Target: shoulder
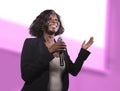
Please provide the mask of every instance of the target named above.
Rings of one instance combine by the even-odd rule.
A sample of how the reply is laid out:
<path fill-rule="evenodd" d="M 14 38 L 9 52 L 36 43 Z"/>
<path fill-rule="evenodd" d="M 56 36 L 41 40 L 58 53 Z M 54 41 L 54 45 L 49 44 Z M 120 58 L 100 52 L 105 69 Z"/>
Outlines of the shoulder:
<path fill-rule="evenodd" d="M 38 38 L 26 38 L 24 42 L 24 45 L 33 45 L 37 43 L 38 42 Z"/>
<path fill-rule="evenodd" d="M 34 41 L 38 38 L 26 38 L 25 41 Z"/>
<path fill-rule="evenodd" d="M 40 42 L 40 44 L 44 42 L 44 38 L 42 37 L 40 38 L 26 38 L 24 42 L 26 45 L 26 43 L 32 45 L 38 45 Z"/>
<path fill-rule="evenodd" d="M 34 46 L 40 45 L 41 43 L 41 45 L 45 42 L 44 37 L 39 37 L 41 38 L 26 38 L 24 42 L 24 44 Z"/>
<path fill-rule="evenodd" d="M 26 37 L 25 42 L 33 43 L 37 41 L 39 39 L 37 38 L 27 38 Z"/>

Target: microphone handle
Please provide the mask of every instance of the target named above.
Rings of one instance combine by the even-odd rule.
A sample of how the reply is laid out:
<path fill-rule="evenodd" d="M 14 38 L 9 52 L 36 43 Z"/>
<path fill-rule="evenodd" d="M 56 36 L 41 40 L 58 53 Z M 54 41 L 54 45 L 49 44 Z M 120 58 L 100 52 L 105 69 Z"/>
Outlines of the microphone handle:
<path fill-rule="evenodd" d="M 64 53 L 62 53 L 64 52 L 60 53 L 60 66 L 64 66 Z"/>
<path fill-rule="evenodd" d="M 60 66 L 64 66 L 64 52 L 60 52 Z M 63 40 L 61 36 L 59 36 L 59 39 L 58 37 L 57 42 L 62 42 Z"/>

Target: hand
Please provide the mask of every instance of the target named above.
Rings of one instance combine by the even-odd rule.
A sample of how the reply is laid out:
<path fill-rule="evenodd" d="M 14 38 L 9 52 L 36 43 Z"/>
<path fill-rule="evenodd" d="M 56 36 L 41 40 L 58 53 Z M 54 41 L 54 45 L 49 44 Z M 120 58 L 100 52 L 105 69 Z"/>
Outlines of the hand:
<path fill-rule="evenodd" d="M 82 48 L 84 49 L 87 49 L 93 44 L 94 40 L 93 39 L 95 38 L 91 37 L 90 36 L 89 42 L 88 40 L 87 44 L 85 40 L 82 44 Z"/>
<path fill-rule="evenodd" d="M 48 48 L 49 52 L 51 53 L 64 51 L 66 50 L 66 44 L 63 42 L 57 42 L 55 43 L 51 46 Z"/>

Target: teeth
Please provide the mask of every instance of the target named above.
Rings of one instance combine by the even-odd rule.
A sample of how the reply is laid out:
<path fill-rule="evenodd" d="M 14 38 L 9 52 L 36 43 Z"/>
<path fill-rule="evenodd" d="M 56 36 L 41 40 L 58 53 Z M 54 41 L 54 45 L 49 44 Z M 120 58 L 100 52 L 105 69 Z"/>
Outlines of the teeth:
<path fill-rule="evenodd" d="M 52 25 L 52 27 L 58 27 L 56 25 Z"/>
<path fill-rule="evenodd" d="M 57 27 L 56 23 L 55 25 L 51 24 L 50 26 L 55 27 Z"/>

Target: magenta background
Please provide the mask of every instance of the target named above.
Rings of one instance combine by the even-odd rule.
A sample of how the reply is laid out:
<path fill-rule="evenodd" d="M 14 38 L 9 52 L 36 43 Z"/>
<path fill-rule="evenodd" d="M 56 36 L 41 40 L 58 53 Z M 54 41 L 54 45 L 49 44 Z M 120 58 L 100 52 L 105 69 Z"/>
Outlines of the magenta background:
<path fill-rule="evenodd" d="M 106 73 L 103 73 L 95 71 L 82 69 L 82 70 L 78 76 L 74 78 L 75 77 L 70 76 L 70 84 L 69 91 L 120 91 L 120 70 L 119 72 L 120 66 L 120 61 L 119 57 L 120 53 L 120 47 L 119 49 L 120 44 L 119 40 L 120 28 L 120 0 L 108 0 L 108 7 L 107 16 L 107 21 L 106 26 L 107 24 L 106 33 L 106 47 L 105 51 L 106 55 L 106 69 L 107 69 Z M 23 84 L 23 82 L 20 77 L 20 54 L 18 53 L 12 52 L 4 49 L 0 49 L 0 91 L 19 91 Z"/>

